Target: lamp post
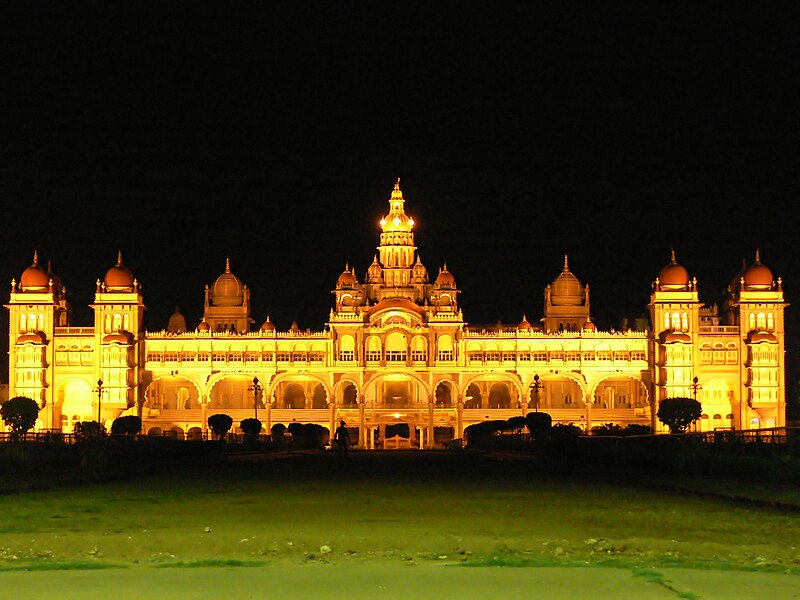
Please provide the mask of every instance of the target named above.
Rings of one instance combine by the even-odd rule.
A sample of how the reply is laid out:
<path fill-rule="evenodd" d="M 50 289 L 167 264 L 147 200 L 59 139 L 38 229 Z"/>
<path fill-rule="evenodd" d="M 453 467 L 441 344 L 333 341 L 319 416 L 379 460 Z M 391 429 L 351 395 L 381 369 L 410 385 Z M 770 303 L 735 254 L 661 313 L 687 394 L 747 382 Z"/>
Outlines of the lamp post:
<path fill-rule="evenodd" d="M 538 412 L 539 404 L 539 390 L 543 388 L 544 384 L 540 382 L 540 377 L 537 373 L 534 376 L 534 382 L 530 385 L 530 389 L 532 389 L 534 394 L 534 406 L 535 412 Z"/>
<path fill-rule="evenodd" d="M 262 388 L 257 377 L 253 378 L 254 402 L 254 417 L 257 421 L 258 417 L 258 396 L 259 392 Z"/>
<path fill-rule="evenodd" d="M 97 385 L 98 401 L 98 418 L 97 420 L 98 424 L 102 425 L 101 416 L 101 407 L 102 399 L 103 383 L 102 379 L 98 379 Z"/>
<path fill-rule="evenodd" d="M 698 382 L 698 377 L 694 375 L 692 382 L 691 387 L 693 394 L 693 398 L 696 402 L 697 401 L 697 397 L 698 389 L 702 388 L 702 387 Z"/>

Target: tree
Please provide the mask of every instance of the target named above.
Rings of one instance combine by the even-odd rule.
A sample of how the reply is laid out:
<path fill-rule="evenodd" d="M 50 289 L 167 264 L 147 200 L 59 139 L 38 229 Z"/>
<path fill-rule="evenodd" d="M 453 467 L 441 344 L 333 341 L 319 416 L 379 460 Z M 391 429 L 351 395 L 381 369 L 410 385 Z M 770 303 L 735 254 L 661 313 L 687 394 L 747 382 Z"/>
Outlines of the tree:
<path fill-rule="evenodd" d="M 223 439 L 233 425 L 233 420 L 229 415 L 222 413 L 218 413 L 208 417 L 208 425 L 212 430 L 218 439 Z"/>
<path fill-rule="evenodd" d="M 142 422 L 141 418 L 135 415 L 129 415 L 116 418 L 113 422 L 111 428 L 111 433 L 115 435 L 135 435 L 141 432 Z"/>
<path fill-rule="evenodd" d="M 262 423 L 260 420 L 253 418 L 246 418 L 240 422 L 240 427 L 244 434 L 248 436 L 257 436 L 261 431 L 262 427 Z"/>
<path fill-rule="evenodd" d="M 691 398 L 680 397 L 676 398 L 671 398 L 660 401 L 657 415 L 658 419 L 668 427 L 673 434 L 684 433 L 689 426 L 695 421 L 700 418 L 702 411 L 701 403 Z"/>
<path fill-rule="evenodd" d="M 17 439 L 24 436 L 26 432 L 34 426 L 38 417 L 39 411 L 39 406 L 33 399 L 22 396 L 18 396 L 8 400 L 0 406 L 0 414 L 5 424 L 11 428 L 11 435 L 12 439 Z"/>
<path fill-rule="evenodd" d="M 272 442 L 277 446 L 282 446 L 284 442 L 284 435 L 287 429 L 283 423 L 274 423 L 271 428 Z"/>
<path fill-rule="evenodd" d="M 525 418 L 525 424 L 532 436 L 536 439 L 547 433 L 552 428 L 552 418 L 548 413 L 540 412 L 528 412 Z"/>
<path fill-rule="evenodd" d="M 75 436 L 78 441 L 83 441 L 91 439 L 105 438 L 106 432 L 104 425 L 96 421 L 83 421 L 75 423 L 73 431 Z"/>

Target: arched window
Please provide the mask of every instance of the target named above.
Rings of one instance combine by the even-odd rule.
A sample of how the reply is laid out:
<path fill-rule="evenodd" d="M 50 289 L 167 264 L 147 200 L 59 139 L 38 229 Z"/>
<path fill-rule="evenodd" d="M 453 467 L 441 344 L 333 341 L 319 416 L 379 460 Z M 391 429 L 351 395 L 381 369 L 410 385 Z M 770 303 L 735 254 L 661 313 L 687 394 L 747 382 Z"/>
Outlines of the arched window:
<path fill-rule="evenodd" d="M 121 329 L 122 323 L 121 315 L 117 313 L 113 315 L 113 326 L 112 324 L 113 331 L 118 331 Z"/>
<path fill-rule="evenodd" d="M 129 321 L 129 313 L 128 315 L 127 313 L 123 315 L 123 326 L 122 326 L 124 330 L 129 331 L 129 326 L 130 328 Z"/>
<path fill-rule="evenodd" d="M 673 314 L 672 312 L 672 326 L 675 330 L 680 329 L 680 315 L 678 312 L 674 312 Z"/>
<path fill-rule="evenodd" d="M 686 312 L 682 313 L 682 326 L 683 330 L 688 330 L 689 328 L 688 319 L 688 315 Z"/>
<path fill-rule="evenodd" d="M 104 318 L 104 332 L 106 333 L 110 333 L 111 331 L 111 320 L 112 318 L 110 314 L 106 314 Z"/>
<path fill-rule="evenodd" d="M 669 313 L 664 312 L 664 328 L 669 330 L 670 326 L 670 317 Z"/>
<path fill-rule="evenodd" d="M 771 312 L 767 313 L 767 328 L 770 332 L 774 330 L 774 319 L 773 314 L 774 313 Z"/>
<path fill-rule="evenodd" d="M 755 315 L 752 311 L 750 314 L 749 312 L 749 329 L 753 331 L 756 327 Z"/>
<path fill-rule="evenodd" d="M 27 331 L 27 318 L 25 314 L 24 313 L 20 315 L 20 331 L 23 333 Z"/>
<path fill-rule="evenodd" d="M 761 312 L 759 314 L 758 312 L 756 319 L 756 323 L 757 329 L 762 330 L 766 329 L 766 318 L 765 313 Z"/>

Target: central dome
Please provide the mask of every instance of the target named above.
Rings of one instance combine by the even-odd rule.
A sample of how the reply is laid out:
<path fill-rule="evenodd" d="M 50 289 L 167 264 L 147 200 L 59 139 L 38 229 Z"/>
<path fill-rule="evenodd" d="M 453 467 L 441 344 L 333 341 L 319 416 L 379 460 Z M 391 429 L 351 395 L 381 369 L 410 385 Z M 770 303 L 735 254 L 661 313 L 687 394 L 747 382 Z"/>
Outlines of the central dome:
<path fill-rule="evenodd" d="M 35 250 L 32 265 L 25 269 L 22 274 L 20 280 L 20 285 L 23 291 L 48 291 L 50 280 L 50 276 L 38 263 L 38 254 Z"/>
<path fill-rule="evenodd" d="M 570 271 L 568 263 L 568 256 L 565 254 L 563 270 L 551 285 L 551 303 L 556 306 L 574 306 L 581 305 L 584 300 L 584 288 L 574 274 Z"/>
<path fill-rule="evenodd" d="M 211 289 L 211 296 L 212 304 L 216 306 L 241 306 L 244 301 L 244 287 L 241 281 L 230 271 L 230 261 L 227 257 L 225 271 L 216 280 Z"/>
<path fill-rule="evenodd" d="M 123 264 L 121 251 L 118 251 L 118 258 L 117 263 L 106 272 L 104 280 L 106 290 L 111 291 L 130 291 L 134 286 L 134 274 Z"/>
<path fill-rule="evenodd" d="M 685 290 L 689 284 L 689 276 L 687 270 L 681 265 L 677 263 L 674 249 L 672 250 L 670 263 L 661 270 L 659 274 L 659 284 L 662 290 L 668 290 L 678 291 Z"/>

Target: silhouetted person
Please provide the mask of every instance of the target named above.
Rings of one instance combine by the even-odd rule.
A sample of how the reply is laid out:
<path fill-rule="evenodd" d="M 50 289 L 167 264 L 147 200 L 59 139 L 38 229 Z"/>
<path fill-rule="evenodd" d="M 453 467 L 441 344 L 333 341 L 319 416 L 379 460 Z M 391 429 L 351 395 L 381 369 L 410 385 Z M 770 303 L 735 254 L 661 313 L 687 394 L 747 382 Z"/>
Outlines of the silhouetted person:
<path fill-rule="evenodd" d="M 350 444 L 350 440 L 349 433 L 345 425 L 345 421 L 341 420 L 339 425 L 336 430 L 334 436 L 334 440 L 337 445 L 338 453 L 340 457 L 346 457 L 348 453 L 348 448 Z"/>

